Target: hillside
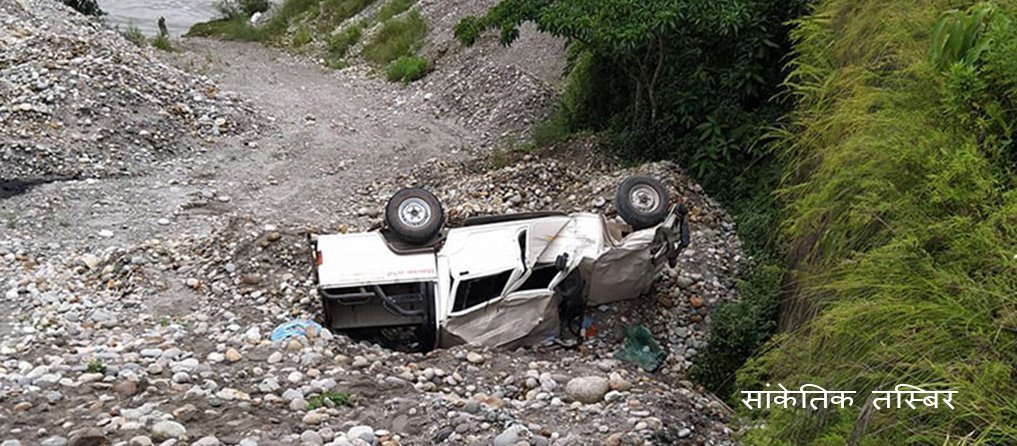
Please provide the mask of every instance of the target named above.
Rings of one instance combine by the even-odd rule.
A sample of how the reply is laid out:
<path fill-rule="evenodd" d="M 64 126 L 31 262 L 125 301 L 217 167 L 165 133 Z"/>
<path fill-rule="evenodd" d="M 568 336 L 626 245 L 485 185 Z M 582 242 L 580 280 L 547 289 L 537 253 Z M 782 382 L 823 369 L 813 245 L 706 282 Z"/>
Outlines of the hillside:
<path fill-rule="evenodd" d="M 779 196 L 785 204 L 782 237 L 789 245 L 788 299 L 781 306 L 782 331 L 739 375 L 740 389 L 759 389 L 764 382 L 807 383 L 864 393 L 904 383 L 937 390 L 956 390 L 955 410 L 863 410 L 858 403 L 852 410 L 824 411 L 822 416 L 800 417 L 779 410 L 765 414 L 763 426 L 748 437 L 749 444 L 1012 444 L 1017 442 L 1014 375 L 1017 358 L 1013 325 L 1015 310 L 1015 206 L 1012 134 L 1016 74 L 1013 20 L 1017 4 L 997 1 L 995 7 L 967 2 L 848 1 L 828 0 L 817 2 L 811 15 L 799 21 L 793 34 L 796 42 L 790 85 L 798 104 L 790 116 L 782 151 L 788 162 Z"/>

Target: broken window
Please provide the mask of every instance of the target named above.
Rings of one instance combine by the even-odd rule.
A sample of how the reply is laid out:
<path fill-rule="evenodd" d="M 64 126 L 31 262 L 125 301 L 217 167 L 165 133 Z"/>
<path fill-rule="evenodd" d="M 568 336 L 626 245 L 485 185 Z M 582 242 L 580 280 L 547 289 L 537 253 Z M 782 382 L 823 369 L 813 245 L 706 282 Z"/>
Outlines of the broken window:
<path fill-rule="evenodd" d="M 558 271 L 553 264 L 544 264 L 540 265 L 536 265 L 530 276 L 527 279 L 516 291 L 539 290 L 544 290 L 549 289 L 552 281 L 557 275 Z"/>
<path fill-rule="evenodd" d="M 456 291 L 455 302 L 453 308 L 454 312 L 468 309 L 496 298 L 500 297 L 511 275 L 512 269 L 495 275 L 475 278 L 461 281 Z"/>

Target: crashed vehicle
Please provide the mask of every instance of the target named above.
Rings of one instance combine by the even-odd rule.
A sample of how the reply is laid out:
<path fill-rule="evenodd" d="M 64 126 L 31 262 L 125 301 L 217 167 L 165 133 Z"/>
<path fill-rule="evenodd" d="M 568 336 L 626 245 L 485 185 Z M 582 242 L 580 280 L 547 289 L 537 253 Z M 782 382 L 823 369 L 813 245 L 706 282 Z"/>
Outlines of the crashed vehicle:
<path fill-rule="evenodd" d="M 689 243 L 687 212 L 682 203 L 672 205 L 666 188 L 655 178 L 638 176 L 625 180 L 617 190 L 615 206 L 622 221 L 593 213 L 536 212 L 475 217 L 454 228 L 444 229 L 444 211 L 438 199 L 425 189 L 413 188 L 398 191 L 386 205 L 384 228 L 372 232 L 313 236 L 317 290 L 323 303 L 326 326 L 336 331 L 352 333 L 410 327 L 417 348 L 425 351 L 436 347 L 468 343 L 496 347 L 531 345 L 558 338 L 567 328 L 576 333 L 586 307 L 635 298 L 647 291 L 665 264 L 675 265 L 678 255 Z"/>

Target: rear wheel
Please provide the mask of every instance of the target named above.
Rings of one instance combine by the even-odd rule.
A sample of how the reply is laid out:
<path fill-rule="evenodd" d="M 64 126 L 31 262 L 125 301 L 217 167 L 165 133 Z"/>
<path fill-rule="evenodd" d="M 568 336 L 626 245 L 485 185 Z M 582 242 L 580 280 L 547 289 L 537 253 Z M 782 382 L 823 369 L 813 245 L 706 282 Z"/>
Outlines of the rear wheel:
<path fill-rule="evenodd" d="M 627 179 L 621 183 L 617 191 L 616 200 L 616 207 L 620 216 L 636 230 L 646 229 L 661 223 L 666 218 L 670 204 L 670 198 L 667 190 L 661 182 L 651 177 L 636 176 Z"/>
<path fill-rule="evenodd" d="M 394 195 L 387 204 L 385 216 L 386 224 L 394 235 L 403 241 L 414 244 L 422 244 L 431 240 L 440 233 L 444 220 L 443 208 L 438 198 L 428 191 L 418 188 L 402 189 Z"/>

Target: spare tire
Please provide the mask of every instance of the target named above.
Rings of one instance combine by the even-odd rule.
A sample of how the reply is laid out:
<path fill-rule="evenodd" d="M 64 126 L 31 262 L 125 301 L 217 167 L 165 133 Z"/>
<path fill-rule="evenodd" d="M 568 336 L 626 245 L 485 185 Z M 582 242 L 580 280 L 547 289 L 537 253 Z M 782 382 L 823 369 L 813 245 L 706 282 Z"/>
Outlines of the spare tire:
<path fill-rule="evenodd" d="M 651 177 L 635 176 L 627 179 L 621 183 L 618 189 L 615 202 L 619 215 L 636 230 L 646 229 L 661 223 L 666 218 L 670 205 L 670 198 L 666 188 L 661 182 Z"/>
<path fill-rule="evenodd" d="M 409 188 L 398 191 L 389 201 L 386 207 L 385 218 L 387 226 L 394 235 L 401 240 L 413 244 L 423 244 L 431 240 L 439 234 L 442 228 L 444 220 L 443 208 L 437 197 L 428 191 L 420 188 Z"/>

